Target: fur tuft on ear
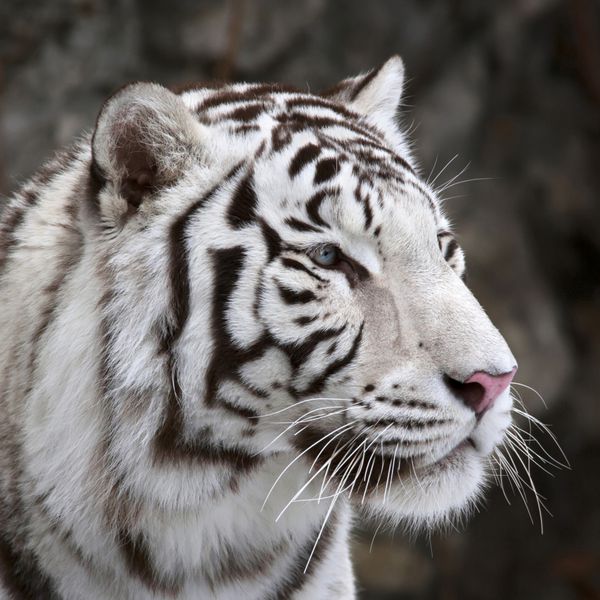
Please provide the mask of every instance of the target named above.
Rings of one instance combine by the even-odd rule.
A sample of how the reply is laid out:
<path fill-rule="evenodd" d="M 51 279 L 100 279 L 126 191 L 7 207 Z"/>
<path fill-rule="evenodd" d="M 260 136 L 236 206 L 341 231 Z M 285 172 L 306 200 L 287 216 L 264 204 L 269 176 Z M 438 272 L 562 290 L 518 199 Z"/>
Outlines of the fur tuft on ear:
<path fill-rule="evenodd" d="M 92 141 L 93 169 L 100 178 L 113 184 L 120 195 L 133 207 L 138 207 L 147 195 L 175 181 L 192 158 L 198 155 L 200 126 L 193 118 L 180 98 L 162 86 L 151 83 L 135 83 L 122 88 L 107 100 L 100 111 Z"/>
<path fill-rule="evenodd" d="M 404 80 L 404 67 L 402 59 L 396 55 L 387 60 L 383 65 L 362 75 L 344 80 L 322 94 L 347 105 L 365 116 L 385 133 L 398 132 L 398 127 L 395 120 L 397 110 L 401 100 Z"/>

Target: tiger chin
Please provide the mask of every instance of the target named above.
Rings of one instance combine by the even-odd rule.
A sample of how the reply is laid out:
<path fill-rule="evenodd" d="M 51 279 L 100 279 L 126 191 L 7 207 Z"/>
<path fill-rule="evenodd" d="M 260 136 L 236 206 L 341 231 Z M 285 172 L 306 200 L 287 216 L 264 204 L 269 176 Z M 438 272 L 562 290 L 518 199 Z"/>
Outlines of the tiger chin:
<path fill-rule="evenodd" d="M 6 203 L 0 226 L 0 598 L 69 599 L 303 599 L 356 597 L 348 540 L 353 514 L 370 513 L 389 522 L 429 527 L 473 505 L 486 481 L 486 466 L 511 422 L 510 384 L 517 366 L 509 348 L 463 282 L 465 261 L 435 191 L 420 175 L 396 116 L 405 75 L 401 59 L 394 56 L 379 68 L 341 82 L 319 96 L 275 84 L 197 85 L 176 93 L 154 83 L 136 83 L 118 90 L 101 108 L 94 131 L 51 160 Z"/>

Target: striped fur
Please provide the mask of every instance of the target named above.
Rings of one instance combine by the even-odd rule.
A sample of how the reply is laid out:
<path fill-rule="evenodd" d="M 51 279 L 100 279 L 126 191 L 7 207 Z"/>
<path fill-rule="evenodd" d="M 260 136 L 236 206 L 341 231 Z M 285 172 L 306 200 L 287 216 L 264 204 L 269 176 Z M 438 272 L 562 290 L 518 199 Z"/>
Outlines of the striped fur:
<path fill-rule="evenodd" d="M 0 388 L 0 598 L 249 599 L 354 598 L 348 541 L 353 509 L 360 508 L 393 522 L 430 526 L 470 506 L 484 483 L 483 464 L 510 422 L 508 392 L 480 421 L 446 386 L 444 374 L 463 381 L 473 371 L 506 372 L 515 362 L 505 343 L 461 281 L 465 262 L 432 189 L 420 178 L 395 117 L 402 86 L 402 63 L 394 57 L 379 69 L 342 83 L 320 97 L 275 85 L 249 84 L 192 88 L 177 95 L 155 84 L 135 84 L 120 91 L 104 104 L 94 133 L 48 164 L 8 202 L 0 226 Z M 321 265 L 317 255 L 332 243 L 337 249 L 335 264 Z"/>

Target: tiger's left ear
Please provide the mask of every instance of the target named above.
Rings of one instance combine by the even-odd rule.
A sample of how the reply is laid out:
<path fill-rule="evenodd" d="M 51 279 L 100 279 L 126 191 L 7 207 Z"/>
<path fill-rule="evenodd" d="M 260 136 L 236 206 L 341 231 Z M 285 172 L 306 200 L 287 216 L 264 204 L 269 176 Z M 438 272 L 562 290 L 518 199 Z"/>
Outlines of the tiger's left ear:
<path fill-rule="evenodd" d="M 399 133 L 399 129 L 396 119 L 397 110 L 401 100 L 404 80 L 404 67 L 402 59 L 396 55 L 387 60 L 383 65 L 362 75 L 344 80 L 329 90 L 323 93 L 323 95 L 346 105 L 364 115 L 374 124 L 385 133 Z"/>

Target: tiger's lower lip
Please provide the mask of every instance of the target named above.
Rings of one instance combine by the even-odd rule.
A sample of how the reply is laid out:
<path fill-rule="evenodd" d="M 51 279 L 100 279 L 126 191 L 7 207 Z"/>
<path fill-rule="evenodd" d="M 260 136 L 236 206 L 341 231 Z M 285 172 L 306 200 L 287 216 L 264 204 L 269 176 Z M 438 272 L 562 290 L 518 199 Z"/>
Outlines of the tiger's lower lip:
<path fill-rule="evenodd" d="M 443 466 L 466 448 L 470 447 L 477 451 L 477 448 L 474 441 L 470 437 L 465 439 L 458 444 L 442 457 L 433 463 L 425 467 L 427 468 L 438 467 Z"/>

